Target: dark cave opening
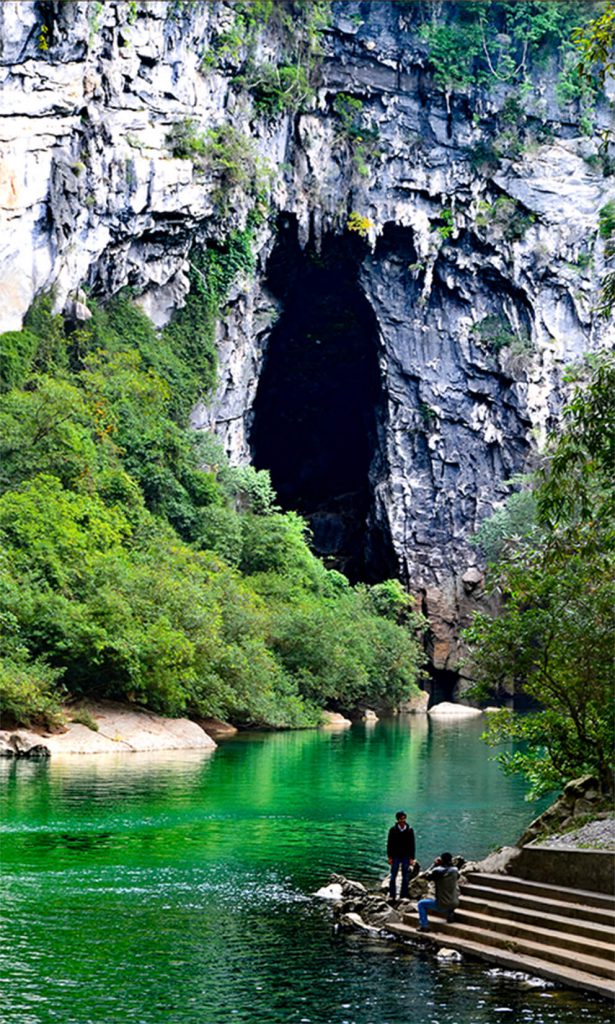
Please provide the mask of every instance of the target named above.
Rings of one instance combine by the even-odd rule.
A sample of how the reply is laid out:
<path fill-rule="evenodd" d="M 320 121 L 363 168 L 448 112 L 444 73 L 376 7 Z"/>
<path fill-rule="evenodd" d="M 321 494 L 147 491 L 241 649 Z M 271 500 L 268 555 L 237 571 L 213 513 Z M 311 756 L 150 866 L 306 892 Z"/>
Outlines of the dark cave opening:
<path fill-rule="evenodd" d="M 387 527 L 376 516 L 374 487 L 385 472 L 380 441 L 386 419 L 378 356 L 378 330 L 375 316 L 360 287 L 358 275 L 364 244 L 357 236 L 326 236 L 319 253 L 310 245 L 303 251 L 299 245 L 296 218 L 285 215 L 280 221 L 278 239 L 268 264 L 268 286 L 281 304 L 281 314 L 270 335 L 254 406 L 250 440 L 255 467 L 269 470 L 282 508 L 296 510 L 308 520 L 313 536 L 312 546 L 329 567 L 341 570 L 353 581 L 375 582 L 398 574 L 398 566 Z"/>
<path fill-rule="evenodd" d="M 456 703 L 460 699 L 457 690 L 460 679 L 459 673 L 453 670 L 441 669 L 436 668 L 430 660 L 428 667 L 428 679 L 426 687 L 430 695 L 429 707 L 444 702 Z"/>

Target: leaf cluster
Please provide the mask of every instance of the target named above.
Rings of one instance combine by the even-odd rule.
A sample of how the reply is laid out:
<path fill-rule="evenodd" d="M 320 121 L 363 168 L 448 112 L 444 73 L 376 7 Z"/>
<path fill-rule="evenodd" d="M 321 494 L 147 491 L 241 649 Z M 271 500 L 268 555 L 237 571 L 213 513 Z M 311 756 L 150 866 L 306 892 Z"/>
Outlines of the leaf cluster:
<path fill-rule="evenodd" d="M 93 315 L 86 325 L 66 325 L 45 302 L 33 310 L 23 340 L 9 339 L 12 361 L 0 400 L 0 707 L 11 722 L 53 721 L 64 697 L 113 697 L 166 712 L 222 716 L 241 724 L 295 727 L 317 724 L 322 705 L 349 708 L 358 703 L 393 703 L 413 690 L 420 667 L 419 625 L 400 586 L 392 582 L 372 588 L 352 588 L 341 574 L 327 571 L 309 549 L 306 525 L 297 514 L 280 512 L 268 475 L 251 467 L 231 467 L 216 440 L 190 430 L 176 409 L 187 401 L 175 389 L 203 373 L 199 316 L 212 317 L 238 272 L 249 270 L 252 259 L 248 236 L 237 234 L 224 245 L 195 254 L 191 292 L 197 305 L 158 336 L 126 291 L 103 307 L 90 301 Z"/>
<path fill-rule="evenodd" d="M 615 605 L 615 487 L 613 478 L 615 423 L 615 356 L 604 351 L 585 364 L 557 431 L 551 436 L 542 470 L 533 478 L 531 491 L 522 499 L 523 492 L 483 526 L 481 539 L 491 544 L 496 560 L 491 570 L 491 586 L 503 601 L 499 616 L 476 615 L 465 636 L 471 648 L 474 671 L 481 682 L 475 693 L 485 695 L 499 691 L 524 693 L 538 709 L 526 715 L 502 713 L 491 720 L 486 739 L 494 745 L 508 740 L 521 745 L 498 756 L 506 771 L 522 773 L 531 784 L 533 796 L 547 792 L 581 774 L 596 774 L 606 792 L 613 786 L 613 609 Z"/>
<path fill-rule="evenodd" d="M 480 3 L 447 3 L 437 8 L 432 4 L 423 10 L 419 4 L 419 34 L 427 46 L 428 58 L 433 67 L 435 82 L 446 92 L 478 86 L 491 87 L 499 82 L 520 83 L 529 78 L 532 66 L 538 66 L 549 58 L 555 60 L 566 76 L 566 100 L 585 98 L 585 89 L 575 65 L 567 63 L 572 49 L 571 32 L 576 28 L 581 32 L 599 5 L 592 3 L 581 6 L 571 2 L 544 3 L 539 0 L 488 0 Z"/>

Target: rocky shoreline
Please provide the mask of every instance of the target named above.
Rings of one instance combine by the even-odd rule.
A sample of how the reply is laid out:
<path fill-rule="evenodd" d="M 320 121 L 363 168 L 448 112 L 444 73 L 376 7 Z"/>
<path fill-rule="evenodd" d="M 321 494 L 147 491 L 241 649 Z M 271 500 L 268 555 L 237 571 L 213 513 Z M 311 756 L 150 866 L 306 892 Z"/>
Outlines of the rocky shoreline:
<path fill-rule="evenodd" d="M 109 701 L 83 702 L 77 707 L 68 707 L 65 711 L 68 720 L 62 731 L 55 732 L 17 728 L 0 730 L 0 757 L 45 758 L 67 754 L 97 754 L 195 749 L 214 750 L 217 744 L 210 734 L 199 724 L 184 718 L 167 718 L 143 709 L 131 709 L 125 705 Z"/>
<path fill-rule="evenodd" d="M 573 850 L 615 851 L 615 819 L 612 808 L 605 810 L 605 800 L 595 778 L 587 776 L 568 783 L 559 798 L 541 815 L 530 824 L 514 846 L 504 847 L 477 862 L 466 862 L 461 856 L 454 857 L 453 862 L 460 872 L 462 889 L 465 876 L 478 872 L 489 874 L 515 874 L 515 865 L 525 845 Z M 387 898 L 388 878 L 384 878 L 379 887 L 370 889 L 361 883 L 338 874 L 331 874 L 328 884 L 315 894 L 332 902 L 335 928 L 386 938 L 394 936 L 389 927 L 404 923 L 415 913 L 418 900 L 434 894 L 434 889 L 425 872 L 419 872 L 409 882 L 409 899 L 391 900 Z"/>
<path fill-rule="evenodd" d="M 62 711 L 67 722 L 55 730 L 50 729 L 17 727 L 0 729 L 0 757 L 33 758 L 44 758 L 61 754 L 94 754 L 189 749 L 215 749 L 217 739 L 233 736 L 238 730 L 232 724 L 211 718 L 194 721 L 186 718 L 169 718 L 141 708 L 135 708 L 118 702 L 85 700 L 73 705 L 67 705 Z M 470 717 L 483 713 L 477 709 L 458 704 L 442 703 L 427 711 L 429 694 L 421 694 L 420 706 L 402 710 L 410 714 L 426 714 L 445 717 Z M 351 727 L 352 721 L 339 713 L 323 712 L 322 728 L 337 729 Z M 375 724 L 379 718 L 374 711 L 365 710 L 360 719 L 368 724 Z"/>

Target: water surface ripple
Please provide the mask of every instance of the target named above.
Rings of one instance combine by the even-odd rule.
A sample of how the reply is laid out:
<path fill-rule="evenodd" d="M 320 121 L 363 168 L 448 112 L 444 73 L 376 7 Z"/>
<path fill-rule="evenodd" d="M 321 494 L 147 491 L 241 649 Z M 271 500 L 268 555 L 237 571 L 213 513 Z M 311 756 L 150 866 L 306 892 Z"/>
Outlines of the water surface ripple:
<path fill-rule="evenodd" d="M 3 814 L 0 834 L 3 882 L 3 940 L 0 950 L 0 1006 L 5 1024 L 261 1024 L 496 1024 L 501 1021 L 529 1024 L 608 1024 L 611 1009 L 602 1002 L 471 962 L 441 963 L 427 951 L 388 941 L 335 935 L 328 906 L 312 895 L 333 870 L 372 884 L 386 873 L 385 834 L 396 809 L 406 808 L 418 834 L 418 857 L 425 866 L 445 847 L 472 859 L 515 839 L 537 808 L 527 808 L 519 782 L 502 777 L 479 738 L 482 724 L 399 720 L 346 731 L 243 735 L 222 744 L 213 754 L 126 755 L 54 759 L 46 763 L 1 763 Z"/>

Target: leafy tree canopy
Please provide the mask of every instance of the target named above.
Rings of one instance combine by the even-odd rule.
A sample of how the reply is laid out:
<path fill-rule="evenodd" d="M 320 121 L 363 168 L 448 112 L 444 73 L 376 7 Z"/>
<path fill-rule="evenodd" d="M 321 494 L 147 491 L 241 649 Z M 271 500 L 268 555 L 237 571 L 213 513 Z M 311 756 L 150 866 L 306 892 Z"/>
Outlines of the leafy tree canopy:
<path fill-rule="evenodd" d="M 491 717 L 486 739 L 494 745 L 506 741 L 524 741 L 521 747 L 498 756 L 506 771 L 521 773 L 530 781 L 533 795 L 541 795 L 586 772 L 596 773 L 606 791 L 612 787 L 613 725 L 613 634 L 615 599 L 615 581 L 613 441 L 615 422 L 615 358 L 612 353 L 603 353 L 586 364 L 562 420 L 547 449 L 545 465 L 534 481 L 533 495 L 536 505 L 536 527 L 509 541 L 491 571 L 491 586 L 501 594 L 502 608 L 498 618 L 477 614 L 466 634 L 480 683 L 475 692 L 484 697 L 502 687 L 530 697 L 538 709 L 524 716 L 504 710 Z"/>
<path fill-rule="evenodd" d="M 60 700 L 81 695 L 122 699 L 165 712 L 226 717 L 240 724 L 293 727 L 317 724 L 323 706 L 351 709 L 358 704 L 392 704 L 413 691 L 420 669 L 419 623 L 406 595 L 394 581 L 371 588 L 352 588 L 341 574 L 328 571 L 309 549 L 306 525 L 297 514 L 280 511 L 268 474 L 249 467 L 231 467 L 217 441 L 189 429 L 179 411 L 200 392 L 198 382 L 208 367 L 192 352 L 194 308 L 160 338 L 126 291 L 103 307 L 92 301 L 93 320 L 71 331 L 44 297 L 36 302 L 25 329 L 1 338 L 7 359 L 0 397 L 0 708 L 13 722 L 57 721 Z M 228 287 L 243 251 L 237 240 L 198 260 L 195 291 L 204 310 Z"/>

